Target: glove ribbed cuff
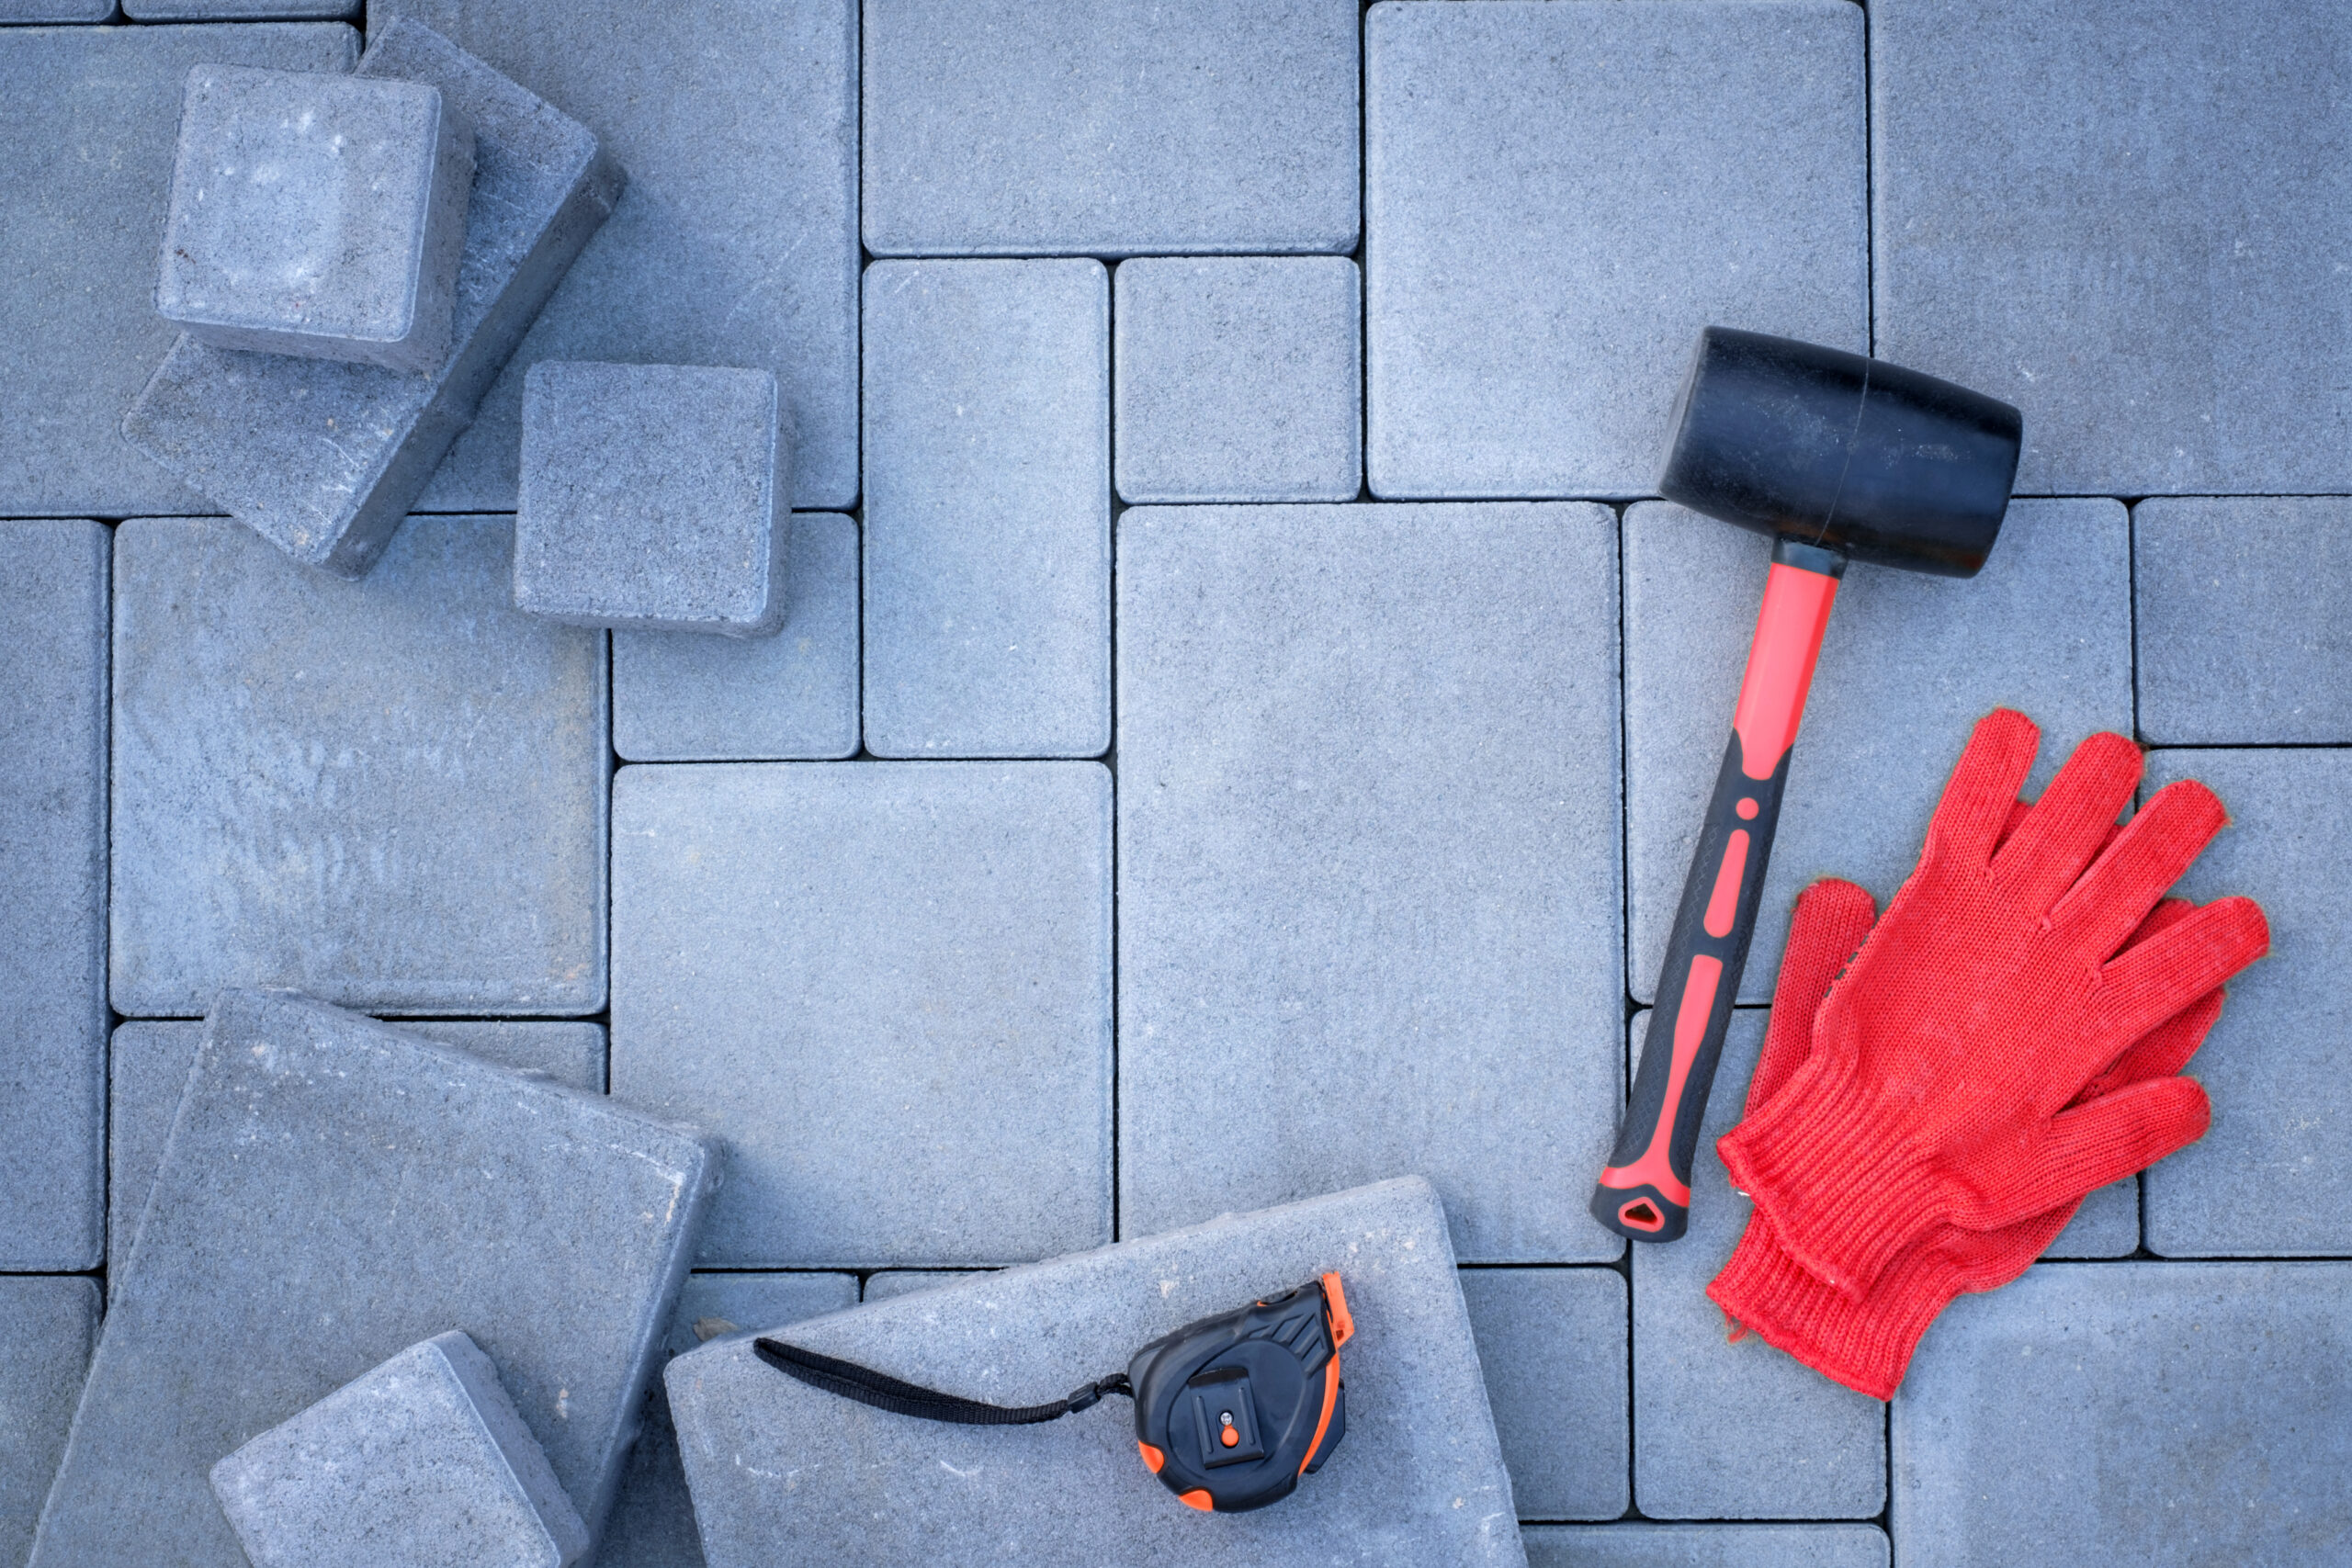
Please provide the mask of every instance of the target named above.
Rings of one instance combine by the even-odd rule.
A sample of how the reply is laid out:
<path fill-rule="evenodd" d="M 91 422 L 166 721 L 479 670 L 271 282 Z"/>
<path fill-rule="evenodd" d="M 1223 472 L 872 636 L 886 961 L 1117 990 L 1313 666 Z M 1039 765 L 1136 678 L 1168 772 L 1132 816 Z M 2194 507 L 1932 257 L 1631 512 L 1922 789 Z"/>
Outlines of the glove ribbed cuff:
<path fill-rule="evenodd" d="M 1924 1331 L 1960 1290 L 1953 1281 L 1902 1278 L 1914 1271 L 1899 1263 L 1877 1292 L 1861 1303 L 1853 1303 L 1810 1273 L 1778 1245 L 1769 1222 L 1759 1213 L 1752 1216 L 1729 1261 L 1705 1292 L 1730 1317 L 1771 1346 L 1835 1382 L 1877 1400 L 1890 1400 Z"/>

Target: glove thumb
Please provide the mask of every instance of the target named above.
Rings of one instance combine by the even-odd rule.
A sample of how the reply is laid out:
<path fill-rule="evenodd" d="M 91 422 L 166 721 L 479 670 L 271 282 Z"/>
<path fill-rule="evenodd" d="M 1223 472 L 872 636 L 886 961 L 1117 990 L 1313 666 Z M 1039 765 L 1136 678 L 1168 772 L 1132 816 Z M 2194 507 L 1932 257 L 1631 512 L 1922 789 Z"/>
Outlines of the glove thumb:
<path fill-rule="evenodd" d="M 2056 1114 L 2021 1179 L 2002 1191 L 1986 1193 L 1954 1217 L 1971 1230 L 1993 1230 L 2013 1224 L 2133 1174 L 2202 1136 L 2211 1122 L 2210 1102 L 2199 1083 L 2188 1077 L 2170 1077 L 2137 1081 Z"/>
<path fill-rule="evenodd" d="M 1835 981 L 1868 935 L 1877 916 L 1873 898 L 1864 888 L 1838 878 L 1824 878 L 1807 886 L 1795 902 L 1774 995 L 1766 1039 L 1748 1088 L 1745 1111 L 1751 1115 L 1762 1108 L 1811 1054 L 1815 1013 Z"/>

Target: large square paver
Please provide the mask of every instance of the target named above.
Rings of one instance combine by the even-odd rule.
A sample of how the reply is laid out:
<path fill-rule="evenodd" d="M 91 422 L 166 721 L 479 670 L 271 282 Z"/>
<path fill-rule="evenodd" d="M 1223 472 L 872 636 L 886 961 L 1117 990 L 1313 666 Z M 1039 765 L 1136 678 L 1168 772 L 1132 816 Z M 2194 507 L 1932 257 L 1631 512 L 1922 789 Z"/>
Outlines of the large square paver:
<path fill-rule="evenodd" d="M 1623 1098 L 1617 549 L 1613 518 L 1596 504 L 1134 508 L 1119 523 L 1120 1172 L 1123 1229 L 1139 1233 L 1404 1172 L 1426 1174 L 1445 1198 L 1457 1249 L 1472 1262 L 1594 1261 L 1618 1258 L 1623 1244 L 1586 1213 L 1590 1175 L 1605 1162 Z"/>
<path fill-rule="evenodd" d="M 1522 1530 L 1530 1568 L 1887 1568 L 1891 1555 L 1887 1537 L 1875 1525 L 1719 1525 L 1630 1523 L 1602 1526 L 1534 1526 Z"/>
<path fill-rule="evenodd" d="M 30 1551 L 35 1524 L 65 1446 L 86 1364 L 99 1331 L 99 1298 L 96 1283 L 86 1278 L 46 1277 L 0 1277 L 0 1311 L 7 1325 L 6 1343 L 0 1346 L 0 1562 L 22 1563 Z"/>
<path fill-rule="evenodd" d="M 2041 1264 L 2002 1291 L 1957 1302 L 1925 1345 L 1894 1408 L 1892 1528 L 1904 1568 L 1990 1568 L 2024 1562 L 2132 1564 L 2153 1568 L 2223 1563 L 2319 1564 L 2342 1561 L 2352 1516 L 2352 1265 L 2275 1262 L 2238 1264 Z"/>
<path fill-rule="evenodd" d="M 0 344 L 6 344 L 8 370 L 0 388 L 0 515 L 209 512 L 211 506 L 120 438 L 119 420 L 180 333 L 154 310 L 159 246 L 169 199 L 184 79 L 191 64 L 211 62 L 326 72 L 350 70 L 359 52 L 356 29 L 338 23 L 0 30 L 0 233 L 7 236 L 8 265 L 0 292 Z"/>
<path fill-rule="evenodd" d="M 1358 6 L 1355 0 L 1120 0 L 1043 8 L 1016 0 L 865 0 L 864 237 L 876 255 L 1348 251 L 1358 230 Z"/>
<path fill-rule="evenodd" d="M 655 1113 L 705 1127 L 726 1142 L 729 1168 L 698 1257 L 705 1267 L 750 1268 L 1003 1263 L 1048 1256 L 1111 1237 L 1111 778 L 1098 763 L 865 763 L 644 765 L 622 770 L 614 787 L 613 1094 Z"/>
<path fill-rule="evenodd" d="M 1668 415 L 1701 328 L 1714 322 L 1863 350 L 1867 330 L 1862 12 L 1841 0 L 1660 0 L 1627 6 L 1499 1 L 1479 5 L 1380 4 L 1367 17 L 1367 288 L 1370 489 L 1379 496 L 1640 495 L 1654 491 L 1668 436 Z"/>
<path fill-rule="evenodd" d="M 1627 1292 L 1623 1277 L 1608 1269 L 1462 1269 L 1460 1282 L 1476 1343 L 1498 1438 L 1510 1475 L 1515 1510 L 1522 1518 L 1617 1518 L 1630 1504 Z"/>
<path fill-rule="evenodd" d="M 1740 992 L 1742 1001 L 1769 1001 L 1795 895 L 1817 877 L 1838 875 L 1865 886 L 1883 906 L 1916 865 L 1928 819 L 1975 721 L 1996 705 L 2024 711 L 2043 731 L 2031 789 L 2036 793 L 2079 740 L 2098 728 L 2131 733 L 2132 718 L 2129 536 L 2124 507 L 2109 500 L 2014 502 L 1987 566 L 1965 581 L 1858 565 L 1845 575 L 1815 671 Z M 1637 998 L 1650 1000 L 1707 795 L 1720 766 L 1769 566 L 1770 540 L 1661 502 L 1632 507 L 1625 519 L 1628 843 L 1633 927 L 1630 983 Z"/>
<path fill-rule="evenodd" d="M 2352 491 L 2352 315 L 2338 264 L 2352 238 L 2352 11 L 2335 5 L 2204 6 L 2190 0 L 2007 0 L 1955 7 L 1939 0 L 1892 0 L 1871 6 L 1876 344 L 1880 355 L 2016 403 L 2025 413 L 2020 491 L 2119 494 Z"/>
<path fill-rule="evenodd" d="M 605 1001 L 605 648 L 603 634 L 527 617 L 507 602 L 511 527 L 503 518 L 421 517 L 408 521 L 368 579 L 346 582 L 300 567 L 246 529 L 223 520 L 132 519 L 118 529 L 115 552 L 112 1001 L 131 1017 L 196 1016 L 223 985 L 291 986 L 345 1005 L 427 1013 L 581 1015 Z"/>

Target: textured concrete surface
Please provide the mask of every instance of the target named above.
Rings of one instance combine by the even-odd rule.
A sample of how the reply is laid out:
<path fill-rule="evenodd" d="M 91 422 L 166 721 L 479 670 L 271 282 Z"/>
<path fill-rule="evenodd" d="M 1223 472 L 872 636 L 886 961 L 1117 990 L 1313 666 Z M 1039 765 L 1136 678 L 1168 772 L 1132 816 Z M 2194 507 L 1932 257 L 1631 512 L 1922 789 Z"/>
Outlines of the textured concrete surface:
<path fill-rule="evenodd" d="M 928 1269 L 889 1269 L 877 1271 L 865 1280 L 861 1300 L 869 1303 L 933 1289 L 971 1277 L 972 1270 Z"/>
<path fill-rule="evenodd" d="M 141 22 L 301 19 L 333 19 L 359 20 L 363 10 L 361 0 L 122 0 L 122 11 L 129 19 Z"/>
<path fill-rule="evenodd" d="M 1498 1438 L 1510 1477 L 1515 1506 L 1521 1518 L 1614 1519 L 1631 1504 L 1629 1453 L 1625 1418 L 1628 1404 L 1628 1304 L 1625 1280 L 1613 1270 L 1600 1269 L 1472 1269 L 1461 1270 L 1460 1283 L 1475 1337 Z"/>
<path fill-rule="evenodd" d="M 6 1338 L 0 1341 L 0 1562 L 23 1562 L 32 1546 L 35 1524 L 66 1442 L 87 1360 L 99 1335 L 99 1293 L 94 1282 L 86 1278 L 0 1276 L 0 1316 L 6 1324 Z"/>
<path fill-rule="evenodd" d="M 0 0 L 0 25 L 98 22 L 106 20 L 113 11 L 113 0 Z"/>
<path fill-rule="evenodd" d="M 1532 1526 L 1522 1532 L 1531 1568 L 1886 1568 L 1891 1557 L 1887 1537 L 1875 1525 L 1706 1525 L 1631 1523 L 1607 1526 Z"/>

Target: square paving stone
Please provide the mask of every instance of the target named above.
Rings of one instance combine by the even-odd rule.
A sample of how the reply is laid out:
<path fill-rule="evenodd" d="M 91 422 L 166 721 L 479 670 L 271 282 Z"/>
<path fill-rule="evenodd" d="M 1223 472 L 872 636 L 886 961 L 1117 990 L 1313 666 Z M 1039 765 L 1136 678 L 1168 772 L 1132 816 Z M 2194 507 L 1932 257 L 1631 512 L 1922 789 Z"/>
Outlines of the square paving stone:
<path fill-rule="evenodd" d="M 2212 1121 L 2206 1136 L 2146 1172 L 2147 1246 L 2161 1255 L 2243 1256 L 2352 1253 L 2352 1099 L 2342 1068 L 2352 1038 L 2352 1002 L 2337 979 L 2352 963 L 2352 927 L 2345 915 L 2345 889 L 2352 885 L 2352 752 L 2330 749 L 2151 752 L 2143 794 L 2180 778 L 2199 778 L 2222 797 L 2233 821 L 2188 871 L 2177 891 L 2202 903 L 2232 893 L 2251 896 L 2264 907 L 2272 934 L 2271 954 L 2232 983 L 2221 1020 L 2187 1069 L 2210 1093 Z"/>
<path fill-rule="evenodd" d="M 600 1010 L 605 997 L 606 667 L 603 635 L 527 617 L 507 603 L 511 525 L 503 519 L 435 517 L 412 520 L 368 579 L 351 583 L 301 568 L 249 531 L 223 520 L 134 519 L 117 530 L 115 570 L 112 997 L 117 1010 L 137 1017 L 196 1016 L 222 985 L 288 985 L 349 1006 L 422 1013 L 581 1014 Z"/>
<path fill-rule="evenodd" d="M 1332 501 L 1355 500 L 1361 486 L 1361 284 L 1356 262 L 1345 257 L 1248 258 L 1153 258 L 1126 261 L 1115 272 L 1115 457 L 1119 495 L 1130 502 Z"/>
<path fill-rule="evenodd" d="M 534 325 L 419 503 L 426 511 L 507 511 L 516 506 L 522 388 L 529 366 L 545 359 L 753 367 L 775 373 L 790 411 L 795 446 L 794 505 L 844 509 L 857 499 L 857 9 L 854 0 L 373 0 L 370 33 L 395 17 L 421 20 L 586 124 L 628 170 L 629 188 Z"/>
<path fill-rule="evenodd" d="M 1094 756 L 1109 744 L 1110 617 L 1108 280 L 1101 263 L 1084 260 L 877 263 L 865 273 L 864 586 L 866 747 L 880 756 Z"/>
<path fill-rule="evenodd" d="M 1472 1269 L 1462 1270 L 1460 1282 L 1477 1347 L 1498 1437 L 1510 1476 L 1516 1511 L 1523 1518 L 1616 1518 L 1630 1506 L 1627 1293 L 1623 1277 L 1606 1269 Z"/>
<path fill-rule="evenodd" d="M 2324 4 L 2207 6 L 2182 0 L 2004 0 L 1956 8 L 1935 0 L 1894 0 L 1871 6 L 1876 345 L 1879 355 L 2010 401 L 2024 412 L 2021 491 L 2121 494 L 2352 491 L 2352 324 L 2338 261 L 2352 237 L 2352 10 Z"/>
<path fill-rule="evenodd" d="M 1633 1523 L 1603 1526 L 1532 1526 L 1521 1531 L 1531 1568 L 1887 1568 L 1890 1559 L 1888 1538 L 1875 1525 L 1722 1525 Z"/>
<path fill-rule="evenodd" d="M 1125 1366 L 1143 1343 L 1184 1325 L 1339 1270 L 1356 1329 L 1341 1357 L 1348 1395 L 1347 1431 L 1327 1463 L 1278 1505 L 1246 1516 L 1205 1520 L 1173 1497 L 1137 1459 L 1131 1405 L 1114 1398 L 1064 1420 L 1021 1427 L 953 1427 L 884 1413 L 804 1387 L 761 1362 L 744 1340 L 709 1347 L 671 1363 L 666 1379 L 711 1568 L 772 1563 L 779 1540 L 815 1562 L 1016 1561 L 1038 1566 L 1252 1568 L 1309 1562 L 1516 1568 L 1524 1561 L 1440 1206 L 1428 1183 L 1409 1178 L 968 1280 L 802 1325 L 792 1342 L 967 1397 L 1008 1404 L 1040 1403 Z"/>
<path fill-rule="evenodd" d="M 2037 793 L 2077 742 L 2096 729 L 2132 732 L 2129 525 L 2121 504 L 2105 500 L 2014 502 L 1987 566 L 1965 581 L 1858 565 L 1844 577 L 1814 679 L 1740 992 L 1742 1001 L 1769 1002 L 1795 895 L 1821 875 L 1843 876 L 1870 889 L 1882 908 L 1916 866 L 1929 816 L 1977 718 L 1999 705 L 2024 711 L 2043 731 L 2030 791 Z M 1770 540 L 1664 502 L 1642 502 L 1625 514 L 1628 861 L 1632 881 L 1631 987 L 1639 1000 L 1650 1000 L 1702 812 L 1726 743 L 1772 547 Z"/>
<path fill-rule="evenodd" d="M 1099 764 L 861 763 L 634 765 L 614 785 L 613 1094 L 656 1113 L 706 1127 L 727 1143 L 729 1172 L 698 1256 L 707 1268 L 993 1264 L 1034 1258 L 1108 1240 L 1111 1224 L 1111 780 Z"/>
<path fill-rule="evenodd" d="M 85 1278 L 0 1276 L 0 1310 L 9 1325 L 6 1344 L 0 1347 L 0 1562 L 23 1563 L 31 1547 L 36 1522 L 65 1446 L 86 1363 L 99 1333 L 99 1297 L 95 1282 Z"/>
<path fill-rule="evenodd" d="M 1863 15 L 1840 0 L 1772 0 L 1724 6 L 1706 0 L 1630 5 L 1375 5 L 1366 21 L 1367 286 L 1370 490 L 1381 496 L 1638 495 L 1654 491 L 1669 433 L 1669 411 L 1702 327 L 1717 322 L 1862 351 L 1867 343 Z"/>
<path fill-rule="evenodd" d="M 872 1303 L 930 1290 L 972 1277 L 973 1270 L 891 1269 L 875 1272 L 865 1280 L 861 1301 Z"/>
<path fill-rule="evenodd" d="M 0 522 L 0 1269 L 68 1271 L 94 1267 L 102 1247 L 107 914 L 107 682 L 110 536 L 90 521 Z"/>
<path fill-rule="evenodd" d="M 2256 1264 L 2041 1264 L 2004 1291 L 1960 1300 L 1927 1342 L 1893 1408 L 1893 1534 L 1904 1568 L 2080 1562 L 2178 1568 L 2209 1563 L 2317 1563 L 2338 1560 L 2352 1526 L 2352 1265 L 2275 1262 Z"/>
<path fill-rule="evenodd" d="M 2150 499 L 2132 509 L 2140 728 L 2156 745 L 2352 742 L 2352 635 L 2340 610 L 2344 586 L 2352 581 L 2352 502 L 2343 498 L 2187 497 Z"/>
<path fill-rule="evenodd" d="M 456 1327 L 484 1349 L 592 1535 L 609 1505 L 719 1160 L 701 1137 L 587 1093 L 526 1077 L 289 993 L 225 992 L 216 1004 L 85 1389 L 32 1561 L 41 1568 L 106 1560 L 241 1568 L 245 1561 L 207 1484 L 217 1460 L 421 1339 Z"/>
<path fill-rule="evenodd" d="M 1617 558 L 1614 520 L 1601 506 L 1559 505 L 1137 508 L 1122 514 L 1119 541 L 1120 1174 L 1124 1228 L 1144 1232 L 1403 1172 L 1425 1173 L 1445 1197 L 1457 1248 L 1471 1262 L 1597 1261 L 1620 1257 L 1623 1243 L 1588 1215 L 1589 1174 L 1605 1163 L 1623 1097 Z"/>
<path fill-rule="evenodd" d="M 875 254 L 1348 251 L 1358 234 L 1358 6 L 1351 0 L 1120 0 L 1073 8 L 1040 8 L 1012 0 L 969 0 L 944 8 L 923 0 L 866 0 L 865 23 L 864 232 Z"/>
<path fill-rule="evenodd" d="M 127 514 L 216 510 L 119 436 L 119 420 L 180 333 L 154 311 L 157 248 L 167 210 L 184 77 L 194 63 L 215 62 L 315 71 L 348 71 L 357 55 L 357 32 L 343 24 L 6 29 L 0 39 L 0 232 L 8 235 L 9 268 L 0 294 L 0 341 L 7 344 L 9 372 L 0 382 L 0 514 Z M 15 19 L 101 20 L 112 9 L 38 4 Z"/>

